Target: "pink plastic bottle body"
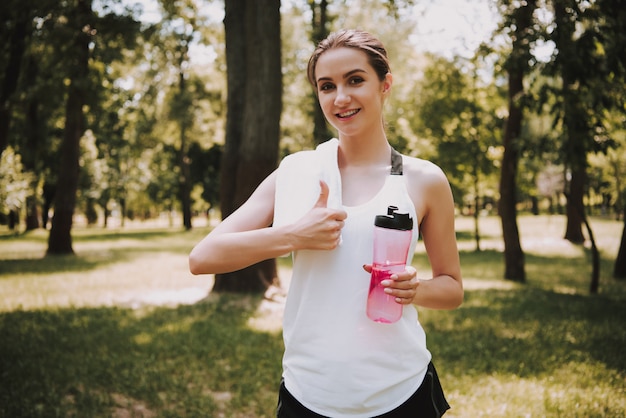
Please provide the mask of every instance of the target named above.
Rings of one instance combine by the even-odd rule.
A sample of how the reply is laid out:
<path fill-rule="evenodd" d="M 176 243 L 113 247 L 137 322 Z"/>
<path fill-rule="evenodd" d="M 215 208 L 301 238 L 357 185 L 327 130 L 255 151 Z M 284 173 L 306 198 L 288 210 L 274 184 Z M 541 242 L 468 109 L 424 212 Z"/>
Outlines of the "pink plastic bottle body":
<path fill-rule="evenodd" d="M 373 267 L 371 275 L 366 311 L 368 317 L 374 321 L 382 323 L 393 323 L 399 320 L 402 315 L 402 305 L 395 301 L 395 297 L 387 294 L 380 282 L 389 278 L 393 273 L 404 271 L 412 235 L 412 230 L 400 230 L 375 227 L 374 234 Z"/>

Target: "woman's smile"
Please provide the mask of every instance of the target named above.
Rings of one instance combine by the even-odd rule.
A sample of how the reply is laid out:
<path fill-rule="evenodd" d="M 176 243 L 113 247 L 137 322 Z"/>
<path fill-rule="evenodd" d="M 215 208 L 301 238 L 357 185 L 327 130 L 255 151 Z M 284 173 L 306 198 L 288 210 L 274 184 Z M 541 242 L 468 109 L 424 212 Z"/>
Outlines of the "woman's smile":
<path fill-rule="evenodd" d="M 361 109 L 353 109 L 339 113 L 336 114 L 336 116 L 340 119 L 344 119 L 342 120 L 348 119 L 360 112 Z"/>

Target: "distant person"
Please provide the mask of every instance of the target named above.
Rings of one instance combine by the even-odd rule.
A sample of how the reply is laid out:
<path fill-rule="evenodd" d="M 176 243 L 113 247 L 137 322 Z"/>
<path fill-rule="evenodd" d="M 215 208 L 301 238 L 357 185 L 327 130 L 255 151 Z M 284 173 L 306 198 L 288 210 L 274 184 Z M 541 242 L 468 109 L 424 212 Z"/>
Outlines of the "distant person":
<path fill-rule="evenodd" d="M 188 257 L 192 274 L 211 274 L 231 272 L 271 258 L 293 252 L 293 273 L 285 308 L 283 326 L 285 350 L 277 413 L 278 418 L 335 417 L 440 417 L 449 408 L 426 345 L 426 338 L 414 305 L 436 309 L 454 309 L 463 302 L 463 290 L 454 223 L 454 204 L 449 184 L 442 170 L 430 162 L 396 153 L 388 142 L 383 123 L 383 105 L 390 93 L 393 81 L 386 51 L 381 42 L 365 31 L 343 30 L 331 34 L 318 45 L 309 61 L 308 78 L 315 88 L 324 115 L 338 132 L 338 136 L 320 145 L 316 150 L 298 152 L 285 158 L 277 170 L 267 177 L 247 201 L 196 245 Z M 415 219 L 407 268 L 383 282 L 385 291 L 404 307 L 401 318 L 395 323 L 385 324 L 372 321 L 365 312 L 371 269 L 374 217 L 385 212 L 390 202 L 406 211 Z M 432 280 L 419 280 L 411 263 L 419 231 L 422 235 L 432 271 Z"/>

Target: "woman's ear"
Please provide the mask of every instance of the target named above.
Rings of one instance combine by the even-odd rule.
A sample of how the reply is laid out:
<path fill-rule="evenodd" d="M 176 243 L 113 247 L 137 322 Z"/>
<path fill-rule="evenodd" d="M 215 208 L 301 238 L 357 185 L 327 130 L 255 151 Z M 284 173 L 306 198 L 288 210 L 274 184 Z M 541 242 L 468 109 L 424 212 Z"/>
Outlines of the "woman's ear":
<path fill-rule="evenodd" d="M 391 73 L 387 73 L 382 83 L 383 84 L 383 88 L 382 92 L 385 94 L 387 94 L 390 90 L 393 83 L 393 77 Z"/>

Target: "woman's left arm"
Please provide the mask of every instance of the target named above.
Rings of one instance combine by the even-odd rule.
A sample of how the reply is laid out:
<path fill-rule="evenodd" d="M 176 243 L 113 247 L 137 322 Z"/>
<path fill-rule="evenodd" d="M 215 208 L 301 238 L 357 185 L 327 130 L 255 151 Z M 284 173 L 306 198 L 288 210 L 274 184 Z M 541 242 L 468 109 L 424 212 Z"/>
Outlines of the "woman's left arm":
<path fill-rule="evenodd" d="M 386 292 L 396 297 L 398 303 L 407 304 L 411 303 L 433 309 L 455 309 L 462 303 L 464 294 L 461 275 L 460 260 L 456 241 L 454 204 L 450 186 L 446 176 L 440 168 L 430 162 L 405 157 L 405 175 L 408 175 L 408 188 L 420 219 L 420 230 L 432 271 L 432 279 L 421 279 L 416 276 L 415 268 L 409 266 L 404 273 L 399 274 L 388 282 Z"/>

